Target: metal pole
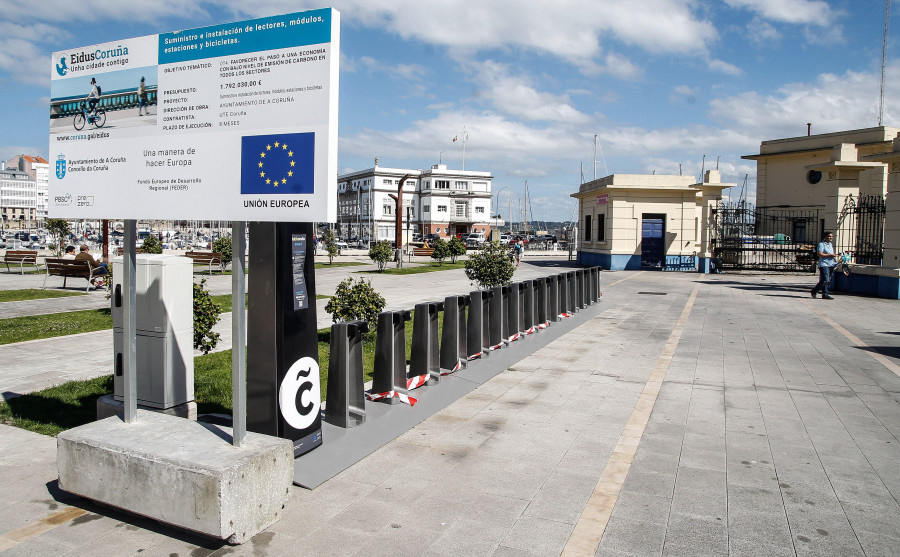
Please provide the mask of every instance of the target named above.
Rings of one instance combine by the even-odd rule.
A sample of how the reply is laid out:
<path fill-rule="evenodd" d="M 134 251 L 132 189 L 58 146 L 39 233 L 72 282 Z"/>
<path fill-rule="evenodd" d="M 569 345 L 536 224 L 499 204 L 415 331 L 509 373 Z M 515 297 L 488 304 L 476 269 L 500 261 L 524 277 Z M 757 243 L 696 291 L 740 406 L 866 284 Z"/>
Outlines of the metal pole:
<path fill-rule="evenodd" d="M 136 318 L 135 314 L 136 296 L 136 220 L 125 220 L 124 226 L 123 269 L 122 285 L 124 289 L 123 306 L 123 326 L 124 360 L 123 365 L 124 393 L 124 421 L 129 424 L 135 420 L 137 410 L 136 345 Z"/>
<path fill-rule="evenodd" d="M 246 346 L 244 341 L 246 329 L 246 314 L 244 304 L 246 285 L 245 265 L 246 243 L 246 221 L 232 221 L 232 242 L 233 246 L 232 263 L 232 380 L 233 412 L 233 445 L 238 448 L 243 444 L 246 434 L 247 407 L 246 368 Z"/>

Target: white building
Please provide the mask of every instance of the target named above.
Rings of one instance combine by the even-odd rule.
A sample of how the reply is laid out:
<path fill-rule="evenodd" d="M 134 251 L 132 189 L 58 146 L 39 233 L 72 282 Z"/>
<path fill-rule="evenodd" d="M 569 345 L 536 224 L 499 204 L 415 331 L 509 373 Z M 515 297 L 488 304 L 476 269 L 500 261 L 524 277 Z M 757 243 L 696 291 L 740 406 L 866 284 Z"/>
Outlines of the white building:
<path fill-rule="evenodd" d="M 36 181 L 26 172 L 14 169 L 2 169 L 0 173 L 0 221 L 0 229 L 4 230 L 15 229 L 29 229 L 36 226 L 36 214 L 37 194 Z"/>
<path fill-rule="evenodd" d="M 396 228 L 395 200 L 389 195 L 397 195 L 400 181 L 406 176 L 403 188 L 403 233 L 437 234 L 446 238 L 459 234 L 482 231 L 488 236 L 493 222 L 491 218 L 491 184 L 493 177 L 489 172 L 450 170 L 443 164 L 434 165 L 427 171 L 379 167 L 375 167 L 338 176 L 338 235 L 342 237 L 394 241 Z"/>
<path fill-rule="evenodd" d="M 49 162 L 38 156 L 18 155 L 5 162 L 5 168 L 16 170 L 29 174 L 36 183 L 35 196 L 35 217 L 37 225 L 41 225 L 48 215 L 48 195 L 49 173 Z"/>

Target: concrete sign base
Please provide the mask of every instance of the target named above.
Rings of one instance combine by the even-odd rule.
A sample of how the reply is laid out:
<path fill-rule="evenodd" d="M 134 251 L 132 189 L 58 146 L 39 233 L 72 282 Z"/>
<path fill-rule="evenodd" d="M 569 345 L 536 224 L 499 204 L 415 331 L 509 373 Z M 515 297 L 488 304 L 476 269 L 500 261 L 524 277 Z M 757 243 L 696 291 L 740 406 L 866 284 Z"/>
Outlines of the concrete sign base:
<path fill-rule="evenodd" d="M 288 500 L 294 469 L 292 441 L 248 432 L 244 444 L 237 448 L 231 444 L 231 428 L 202 423 L 139 409 L 133 423 L 124 423 L 119 417 L 112 417 L 68 430 L 58 435 L 57 461 L 60 489 L 179 527 L 237 544 L 243 543 L 279 520 L 284 503 Z"/>

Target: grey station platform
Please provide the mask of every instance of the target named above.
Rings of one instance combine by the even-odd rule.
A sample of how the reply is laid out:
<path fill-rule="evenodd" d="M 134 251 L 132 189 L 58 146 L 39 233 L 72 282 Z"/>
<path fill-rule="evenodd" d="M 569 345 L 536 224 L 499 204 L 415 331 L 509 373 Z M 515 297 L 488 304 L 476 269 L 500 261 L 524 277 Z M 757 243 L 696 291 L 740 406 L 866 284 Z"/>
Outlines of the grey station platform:
<path fill-rule="evenodd" d="M 475 389 L 519 361 L 582 324 L 602 311 L 602 304 L 598 302 L 558 322 L 552 322 L 548 327 L 526 335 L 483 357 L 469 361 L 466 367 L 442 377 L 436 385 L 424 386 L 409 392 L 410 396 L 417 399 L 415 406 L 366 401 L 366 422 L 352 428 L 341 428 L 323 421 L 323 442 L 320 447 L 296 459 L 294 467 L 294 484 L 313 489 L 364 458 Z"/>

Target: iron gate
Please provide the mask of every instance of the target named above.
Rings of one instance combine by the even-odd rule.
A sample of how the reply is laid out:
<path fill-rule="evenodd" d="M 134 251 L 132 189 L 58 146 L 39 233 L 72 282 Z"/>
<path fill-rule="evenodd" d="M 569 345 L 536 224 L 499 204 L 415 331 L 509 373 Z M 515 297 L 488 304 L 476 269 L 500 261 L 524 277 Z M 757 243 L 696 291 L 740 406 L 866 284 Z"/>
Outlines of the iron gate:
<path fill-rule="evenodd" d="M 853 262 L 858 264 L 877 265 L 882 265 L 884 246 L 884 228 L 886 212 L 883 196 L 860 196 L 855 198 L 850 194 L 846 199 L 838 220 L 835 242 L 835 251 L 840 252 L 850 252 L 853 257 Z"/>
<path fill-rule="evenodd" d="M 820 210 L 761 207 L 756 207 L 745 202 L 737 203 L 722 203 L 713 209 L 712 246 L 716 266 L 722 269 L 742 270 L 793 271 L 814 271 L 816 262 L 814 250 L 820 234 Z"/>

